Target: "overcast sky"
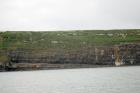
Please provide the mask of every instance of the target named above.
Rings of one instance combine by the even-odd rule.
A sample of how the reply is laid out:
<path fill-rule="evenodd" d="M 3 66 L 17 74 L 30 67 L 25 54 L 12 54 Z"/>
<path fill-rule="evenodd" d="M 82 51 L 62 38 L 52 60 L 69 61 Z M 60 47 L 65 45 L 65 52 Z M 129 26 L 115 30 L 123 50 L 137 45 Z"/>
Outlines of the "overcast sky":
<path fill-rule="evenodd" d="M 8 30 L 45 30 L 65 30 L 84 29 L 119 29 L 140 28 L 140 0 L 0 0 L 0 29 L 1 31 Z"/>

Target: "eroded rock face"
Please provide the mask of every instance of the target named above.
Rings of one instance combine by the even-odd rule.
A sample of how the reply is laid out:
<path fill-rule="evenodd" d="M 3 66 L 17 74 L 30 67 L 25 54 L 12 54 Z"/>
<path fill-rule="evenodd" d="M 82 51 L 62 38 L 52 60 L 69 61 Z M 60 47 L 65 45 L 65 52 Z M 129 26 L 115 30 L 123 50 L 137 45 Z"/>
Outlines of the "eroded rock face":
<path fill-rule="evenodd" d="M 119 56 L 120 54 L 120 59 L 123 63 L 124 64 L 139 64 L 140 58 L 140 44 L 127 44 L 123 45 L 119 45 L 118 48 L 120 49 L 119 52 L 120 50 Z"/>
<path fill-rule="evenodd" d="M 97 47 L 85 48 L 81 49 L 71 50 L 65 50 L 61 49 L 55 50 L 25 50 L 21 49 L 17 50 L 12 50 L 8 52 L 10 53 L 8 53 L 11 58 L 11 62 L 14 63 L 53 63 L 51 64 L 55 63 L 59 63 L 61 64 L 66 63 L 83 64 L 101 64 L 99 65 L 105 64 L 103 65 L 107 64 L 111 64 L 112 66 L 114 59 L 112 56 L 114 52 L 113 53 L 114 49 L 111 47 L 103 46 L 99 46 Z"/>
<path fill-rule="evenodd" d="M 10 61 L 8 62 L 16 64 L 17 63 L 40 63 L 57 64 L 87 64 L 104 65 L 114 65 L 118 66 L 128 64 L 140 64 L 140 44 L 122 44 L 124 45 L 110 46 L 100 46 L 85 48 L 69 50 L 59 49 L 44 49 L 34 50 L 20 49 L 4 51 L 4 50 L 1 51 L 1 55 L 3 53 L 8 55 L 10 57 Z"/>

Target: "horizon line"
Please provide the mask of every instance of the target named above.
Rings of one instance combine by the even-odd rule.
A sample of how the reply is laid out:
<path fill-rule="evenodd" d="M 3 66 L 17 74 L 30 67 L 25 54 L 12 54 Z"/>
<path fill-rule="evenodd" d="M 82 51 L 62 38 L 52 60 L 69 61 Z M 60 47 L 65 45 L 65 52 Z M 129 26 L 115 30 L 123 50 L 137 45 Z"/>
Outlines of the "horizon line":
<path fill-rule="evenodd" d="M 10 30 L 0 31 L 1 32 L 20 32 L 18 31 L 23 32 L 52 32 L 50 31 L 54 32 L 65 31 L 100 31 L 100 30 L 104 31 L 117 30 L 140 30 L 140 27 L 139 29 L 137 28 L 131 29 L 133 28 L 128 29 L 124 28 L 126 29 L 81 29 L 77 30 L 79 29 L 66 30 Z"/>

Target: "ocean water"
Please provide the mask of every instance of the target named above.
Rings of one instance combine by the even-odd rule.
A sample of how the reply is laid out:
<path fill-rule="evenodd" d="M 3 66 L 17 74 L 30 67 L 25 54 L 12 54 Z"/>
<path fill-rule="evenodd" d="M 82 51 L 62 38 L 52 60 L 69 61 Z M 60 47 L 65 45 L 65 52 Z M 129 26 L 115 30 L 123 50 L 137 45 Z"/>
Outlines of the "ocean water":
<path fill-rule="evenodd" d="M 1 72 L 0 75 L 0 93 L 140 93 L 140 66 L 132 66 L 130 67 L 114 67 L 96 68 L 92 68 L 72 69 L 68 69 L 52 70 L 48 70 L 30 71 L 8 72 Z"/>

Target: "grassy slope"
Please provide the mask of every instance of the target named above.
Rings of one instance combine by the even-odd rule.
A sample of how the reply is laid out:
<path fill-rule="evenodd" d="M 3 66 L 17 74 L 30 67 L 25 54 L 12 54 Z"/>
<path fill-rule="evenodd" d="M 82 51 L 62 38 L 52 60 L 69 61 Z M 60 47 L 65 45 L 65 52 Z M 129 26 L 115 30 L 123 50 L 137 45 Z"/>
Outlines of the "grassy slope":
<path fill-rule="evenodd" d="M 51 32 L 23 32 L 25 31 L 19 32 L 1 32 L 0 35 L 0 49 L 4 48 L 11 49 L 23 48 L 24 49 L 33 49 L 31 48 L 38 49 L 42 48 L 46 49 L 53 48 L 73 49 L 75 49 L 81 47 L 87 47 L 97 45 L 111 45 L 123 43 L 133 42 L 140 41 L 140 30 L 104 30 L 106 31 L 100 30 L 97 31 L 93 30 L 87 30 L 82 31 L 69 31 Z"/>

